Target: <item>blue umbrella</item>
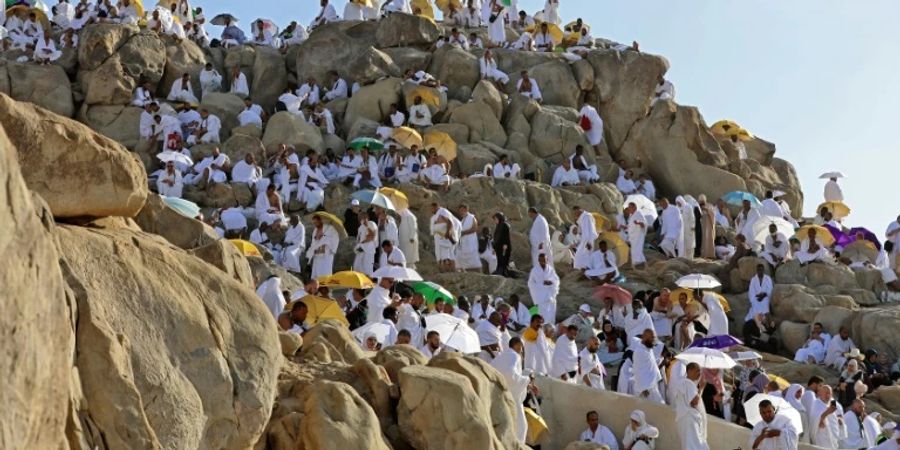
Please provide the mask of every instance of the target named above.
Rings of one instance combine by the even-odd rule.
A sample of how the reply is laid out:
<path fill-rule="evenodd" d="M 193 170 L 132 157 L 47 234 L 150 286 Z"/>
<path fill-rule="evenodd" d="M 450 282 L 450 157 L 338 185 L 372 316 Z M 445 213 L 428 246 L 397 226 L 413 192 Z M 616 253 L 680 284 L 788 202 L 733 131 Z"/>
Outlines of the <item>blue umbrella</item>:
<path fill-rule="evenodd" d="M 360 201 L 366 203 L 383 208 L 387 210 L 395 211 L 396 209 L 392 201 L 385 195 L 375 190 L 359 190 L 361 191 L 354 192 L 351 197 Z"/>
<path fill-rule="evenodd" d="M 733 336 L 727 335 L 718 335 L 709 337 L 693 342 L 688 348 L 699 348 L 722 349 L 731 347 L 737 345 L 743 345 L 743 342 Z"/>
<path fill-rule="evenodd" d="M 750 193 L 742 191 L 733 191 L 726 194 L 722 197 L 722 200 L 731 205 L 738 206 L 742 206 L 744 200 L 749 201 L 754 208 L 761 206 L 761 202 L 757 197 Z"/>

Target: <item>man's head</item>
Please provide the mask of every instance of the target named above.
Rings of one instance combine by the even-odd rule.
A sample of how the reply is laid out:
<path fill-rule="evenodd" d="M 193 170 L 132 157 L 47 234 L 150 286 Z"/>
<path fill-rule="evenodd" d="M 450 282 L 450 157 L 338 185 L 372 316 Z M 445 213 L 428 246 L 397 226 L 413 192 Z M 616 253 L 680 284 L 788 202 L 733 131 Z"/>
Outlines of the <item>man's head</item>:
<path fill-rule="evenodd" d="M 765 266 L 762 264 L 757 264 L 756 268 L 756 272 L 757 276 L 761 279 L 765 274 Z"/>
<path fill-rule="evenodd" d="M 567 326 L 565 335 L 570 341 L 574 341 L 576 339 L 578 332 L 578 327 L 575 325 L 570 325 L 568 326 Z"/>
<path fill-rule="evenodd" d="M 512 337 L 508 343 L 508 347 L 520 355 L 523 353 L 523 349 L 524 345 L 520 337 Z"/>
<path fill-rule="evenodd" d="M 531 219 L 535 219 L 537 217 L 538 213 L 535 207 L 529 207 L 527 211 L 528 215 Z"/>
<path fill-rule="evenodd" d="M 690 362 L 686 367 L 686 373 L 687 377 L 693 381 L 699 381 L 701 374 L 701 370 L 700 365 L 694 362 Z"/>
<path fill-rule="evenodd" d="M 774 420 L 776 413 L 774 406 L 770 400 L 763 400 L 759 405 L 759 409 L 760 415 L 764 421 L 768 424 Z"/>
<path fill-rule="evenodd" d="M 391 306 L 386 306 L 382 312 L 383 318 L 389 320 L 395 324 L 398 322 L 399 316 L 398 311 L 395 307 Z"/>
<path fill-rule="evenodd" d="M 495 326 L 499 326 L 502 322 L 501 314 L 495 311 L 490 314 L 488 320 L 491 324 Z"/>
<path fill-rule="evenodd" d="M 863 418 L 866 414 L 866 407 L 864 401 L 861 399 L 855 399 L 851 404 L 850 408 L 859 418 Z"/>
<path fill-rule="evenodd" d="M 443 312 L 444 308 L 444 300 L 441 298 L 436 298 L 433 304 L 434 311 L 437 312 Z"/>
<path fill-rule="evenodd" d="M 641 335 L 641 343 L 648 348 L 652 348 L 656 342 L 656 337 L 654 329 L 647 328 Z"/>
<path fill-rule="evenodd" d="M 428 346 L 433 350 L 439 349 L 441 345 L 441 341 L 440 334 L 436 331 L 429 331 L 426 336 L 426 341 Z"/>
<path fill-rule="evenodd" d="M 599 250 L 603 252 L 605 252 L 608 250 L 608 246 L 606 241 L 605 240 L 601 240 L 598 245 Z"/>
<path fill-rule="evenodd" d="M 841 326 L 839 332 L 840 337 L 845 340 L 849 338 L 850 334 L 850 330 L 847 327 L 843 326 Z"/>
<path fill-rule="evenodd" d="M 586 414 L 586 421 L 589 427 L 592 431 L 596 431 L 599 425 L 599 414 L 595 411 L 591 411 Z"/>
<path fill-rule="evenodd" d="M 393 252 L 393 245 L 392 241 L 388 240 L 384 240 L 381 244 L 382 251 L 386 254 L 389 254 Z"/>
<path fill-rule="evenodd" d="M 400 329 L 397 335 L 396 344 L 400 345 L 401 344 L 410 344 L 412 339 L 411 334 L 408 330 L 404 329 Z"/>
<path fill-rule="evenodd" d="M 302 301 L 298 301 L 293 304 L 290 315 L 292 323 L 299 325 L 303 323 L 307 318 L 308 312 L 308 308 L 306 304 Z"/>
<path fill-rule="evenodd" d="M 831 401 L 833 397 L 832 387 L 826 384 L 823 384 L 818 387 L 817 394 L 821 401 L 827 403 Z"/>
<path fill-rule="evenodd" d="M 531 317 L 529 327 L 535 330 L 540 330 L 544 323 L 544 319 L 540 314 L 536 314 Z"/>
<path fill-rule="evenodd" d="M 545 253 L 540 253 L 538 256 L 538 262 L 541 268 L 546 268 L 547 264 L 547 260 L 546 255 Z"/>
<path fill-rule="evenodd" d="M 600 346 L 600 341 L 598 337 L 596 336 L 591 336 L 588 340 L 586 344 L 586 347 L 590 353 L 595 353 L 599 350 Z"/>

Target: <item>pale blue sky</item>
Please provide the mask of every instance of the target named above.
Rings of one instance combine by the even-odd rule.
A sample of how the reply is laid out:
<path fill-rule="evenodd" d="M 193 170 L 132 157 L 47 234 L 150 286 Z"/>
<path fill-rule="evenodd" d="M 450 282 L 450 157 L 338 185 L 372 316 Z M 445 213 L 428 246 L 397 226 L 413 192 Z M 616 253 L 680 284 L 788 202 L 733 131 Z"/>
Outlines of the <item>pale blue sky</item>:
<path fill-rule="evenodd" d="M 900 189 L 898 183 L 900 160 L 897 110 L 900 105 L 900 53 L 896 50 L 900 39 L 900 0 L 847 1 L 843 0 L 561 0 L 561 13 L 566 21 L 581 16 L 592 26 L 593 35 L 623 42 L 639 41 L 646 52 L 664 55 L 672 63 L 668 78 L 676 84 L 678 104 L 697 105 L 709 124 L 723 118 L 735 120 L 752 132 L 778 145 L 776 155 L 794 163 L 806 195 L 805 213 L 810 216 L 821 201 L 824 181 L 817 178 L 823 171 L 840 170 L 848 177 L 841 182 L 847 202 L 854 210 L 846 222 L 851 226 L 867 226 L 883 238 L 884 228 L 900 214 Z M 292 20 L 308 23 L 318 12 L 318 1 L 242 0 L 194 1 L 205 8 L 207 17 L 226 10 L 241 18 L 244 28 L 256 17 L 271 18 L 282 26 Z M 543 0 L 519 0 L 520 7 L 532 13 L 543 7 Z M 341 14 L 345 0 L 332 0 Z M 209 29 L 218 34 L 217 26 Z"/>

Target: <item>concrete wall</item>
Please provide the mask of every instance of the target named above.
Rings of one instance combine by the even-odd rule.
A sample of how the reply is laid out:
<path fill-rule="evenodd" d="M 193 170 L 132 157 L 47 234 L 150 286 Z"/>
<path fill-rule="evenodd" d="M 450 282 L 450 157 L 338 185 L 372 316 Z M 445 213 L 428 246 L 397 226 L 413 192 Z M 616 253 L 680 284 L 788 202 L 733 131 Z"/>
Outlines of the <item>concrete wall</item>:
<path fill-rule="evenodd" d="M 599 392 L 580 385 L 574 385 L 544 377 L 538 377 L 537 383 L 543 398 L 541 413 L 548 426 L 550 439 L 542 448 L 553 450 L 563 450 L 568 443 L 577 440 L 580 434 L 586 427 L 585 416 L 588 411 L 597 410 L 601 424 L 608 427 L 619 439 L 620 447 L 625 428 L 630 422 L 630 413 L 637 408 L 645 412 L 649 423 L 659 429 L 661 438 L 656 442 L 656 450 L 681 450 L 675 423 L 675 412 L 673 408 L 609 391 Z M 750 430 L 737 426 L 716 418 L 709 418 L 707 435 L 710 450 L 750 450 L 749 442 Z M 801 445 L 799 450 L 816 450 L 820 447 Z"/>

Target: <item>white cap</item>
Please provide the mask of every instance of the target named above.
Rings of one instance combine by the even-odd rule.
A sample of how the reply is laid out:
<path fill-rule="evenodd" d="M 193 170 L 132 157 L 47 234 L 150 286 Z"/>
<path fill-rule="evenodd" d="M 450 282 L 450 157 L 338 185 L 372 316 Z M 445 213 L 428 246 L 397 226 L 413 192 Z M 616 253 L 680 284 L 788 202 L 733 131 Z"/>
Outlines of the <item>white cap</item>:
<path fill-rule="evenodd" d="M 359 206 L 360 204 L 359 200 L 355 199 L 354 198 L 351 202 L 351 206 Z"/>
<path fill-rule="evenodd" d="M 582 304 L 579 308 L 579 311 L 587 313 L 592 313 L 590 306 L 586 304 Z"/>

